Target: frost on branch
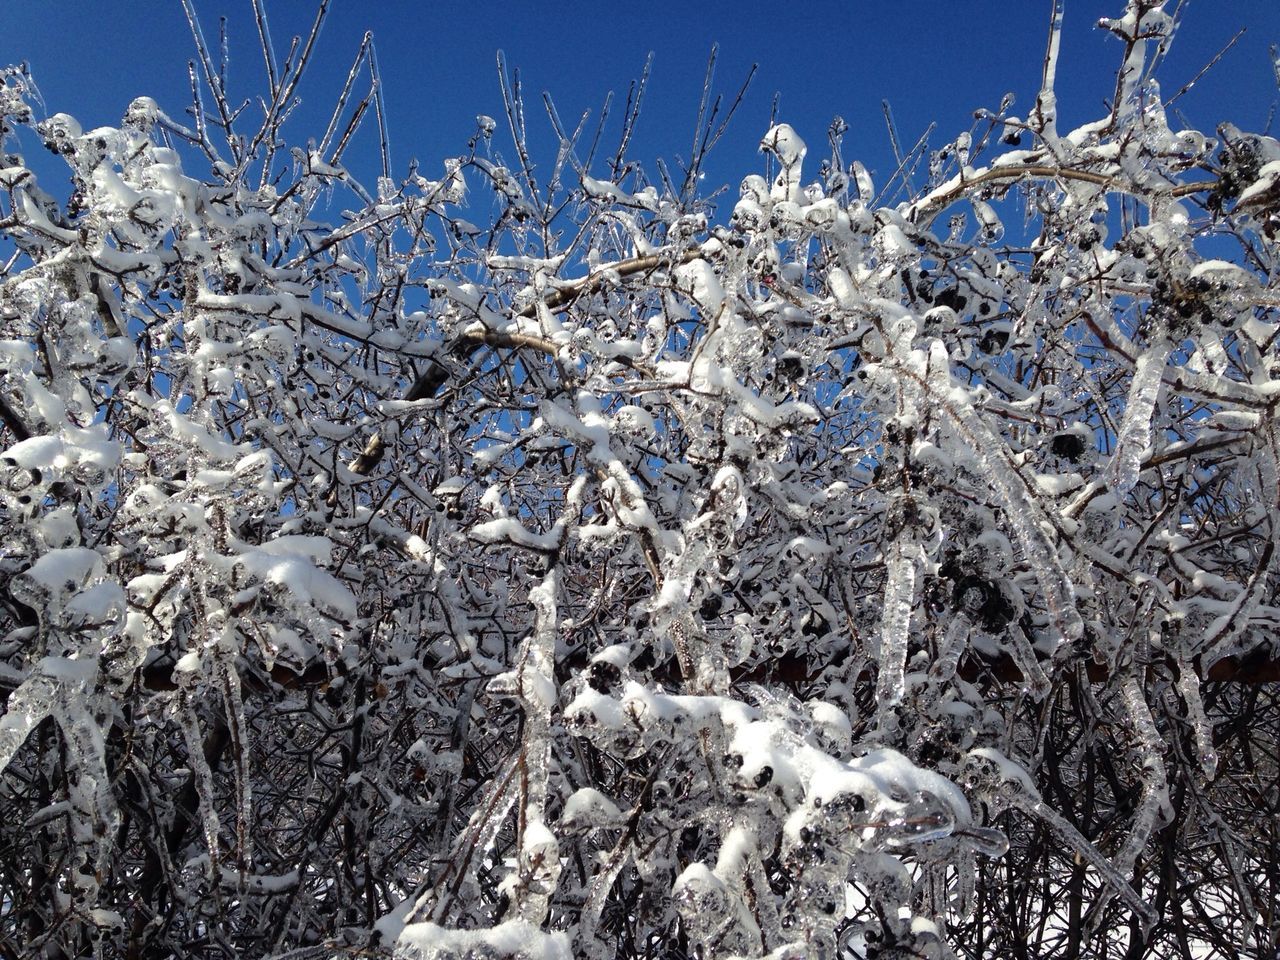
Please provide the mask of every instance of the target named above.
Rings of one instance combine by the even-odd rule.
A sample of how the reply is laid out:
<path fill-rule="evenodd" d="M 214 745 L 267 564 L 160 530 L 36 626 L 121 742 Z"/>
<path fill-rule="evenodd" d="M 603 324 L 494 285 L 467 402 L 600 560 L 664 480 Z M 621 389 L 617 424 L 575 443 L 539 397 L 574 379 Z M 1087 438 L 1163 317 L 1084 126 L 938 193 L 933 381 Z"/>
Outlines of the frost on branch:
<path fill-rule="evenodd" d="M 503 70 L 503 104 L 453 156 L 398 173 L 377 129 L 384 167 L 370 178 L 347 162 L 359 116 L 382 117 L 372 41 L 361 43 L 332 122 L 295 150 L 284 122 L 305 58 L 276 59 L 262 6 L 254 4 L 272 96 L 242 112 L 195 19 L 197 100 L 189 110 L 140 97 L 116 126 L 91 129 L 44 109 L 21 68 L 0 78 L 0 943 L 28 956 L 806 957 L 1100 954 L 1121 940 L 1154 956 L 1259 954 L 1278 938 L 1268 871 L 1280 855 L 1266 828 L 1280 721 L 1277 608 L 1280 143 L 1232 126 L 1186 131 L 1150 69 L 1175 28 L 1163 4 L 1136 0 L 1103 26 L 1120 59 L 1115 100 L 1095 122 L 1061 130 L 1057 9 L 1041 84 L 1021 118 L 1011 95 L 934 149 L 924 140 L 888 179 L 843 156 L 842 120 L 825 137 L 776 122 L 729 202 L 698 197 L 700 167 L 723 124 L 709 78 L 693 157 L 651 179 L 629 157 L 641 88 L 616 129 L 566 128 L 547 97 L 555 156 L 532 157 L 518 81 Z M 23 159 L 41 145 L 65 168 L 69 190 Z"/>

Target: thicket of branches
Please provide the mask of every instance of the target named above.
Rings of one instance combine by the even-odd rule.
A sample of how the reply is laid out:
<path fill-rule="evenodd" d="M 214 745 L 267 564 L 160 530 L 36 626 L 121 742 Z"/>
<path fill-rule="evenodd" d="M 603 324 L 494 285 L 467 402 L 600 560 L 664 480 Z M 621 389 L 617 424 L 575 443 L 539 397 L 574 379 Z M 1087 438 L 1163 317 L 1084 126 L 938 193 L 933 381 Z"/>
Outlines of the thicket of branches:
<path fill-rule="evenodd" d="M 1101 23 L 1121 61 L 1109 112 L 1073 132 L 1058 129 L 1054 91 L 1060 17 L 1051 32 L 1042 91 L 1021 115 L 1009 97 L 940 149 L 920 141 L 880 187 L 842 152 L 838 120 L 816 150 L 784 123 L 764 135 L 761 169 L 722 210 L 697 195 L 698 171 L 737 103 L 705 91 L 694 155 L 652 181 L 629 157 L 644 84 L 631 89 L 616 143 L 603 119 L 567 126 L 544 99 L 560 151 L 534 162 L 519 81 L 503 68 L 504 123 L 484 118 L 460 155 L 397 178 L 389 165 L 368 185 L 343 166 L 351 138 L 385 129 L 371 46 L 362 44 L 328 129 L 303 150 L 282 137 L 322 20 L 280 59 L 255 1 L 269 86 L 262 111 L 238 105 L 196 19 L 191 111 L 136 99 L 119 127 L 84 131 L 64 113 L 38 119 L 32 78 L 10 67 L 0 87 L 0 500 L 0 954 L 6 956 L 835 957 L 1273 957 L 1280 938 L 1280 601 L 1276 600 L 1280 438 L 1280 142 L 1223 125 L 1209 134 L 1181 128 L 1154 76 L 1174 24 L 1160 2 L 1131 0 L 1121 18 Z M 72 189 L 49 194 L 20 154 L 37 139 L 67 162 Z"/>

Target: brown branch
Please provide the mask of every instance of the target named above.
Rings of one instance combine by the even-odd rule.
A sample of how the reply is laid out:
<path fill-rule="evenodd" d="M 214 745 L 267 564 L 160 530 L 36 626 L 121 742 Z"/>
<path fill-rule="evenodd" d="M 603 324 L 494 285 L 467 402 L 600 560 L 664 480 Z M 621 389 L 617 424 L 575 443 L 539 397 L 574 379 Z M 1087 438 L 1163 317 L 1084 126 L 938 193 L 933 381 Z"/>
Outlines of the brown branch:
<path fill-rule="evenodd" d="M 8 404 L 3 397 L 0 397 L 0 419 L 19 442 L 29 439 L 31 435 L 30 431 L 18 415 Z"/>
<path fill-rule="evenodd" d="M 1141 199 L 1145 198 L 1127 185 L 1113 177 L 1085 170 L 1078 170 L 1047 165 L 1029 165 L 989 168 L 968 179 L 964 179 L 953 188 L 926 200 L 924 205 L 909 212 L 908 217 L 913 222 L 927 221 L 974 188 L 985 183 L 1026 179 L 1057 179 L 1084 182 L 1104 187 L 1109 191 L 1123 193 Z M 1179 198 L 1210 190 L 1218 186 L 1218 180 L 1193 182 L 1174 186 L 1168 192 L 1168 197 Z"/>

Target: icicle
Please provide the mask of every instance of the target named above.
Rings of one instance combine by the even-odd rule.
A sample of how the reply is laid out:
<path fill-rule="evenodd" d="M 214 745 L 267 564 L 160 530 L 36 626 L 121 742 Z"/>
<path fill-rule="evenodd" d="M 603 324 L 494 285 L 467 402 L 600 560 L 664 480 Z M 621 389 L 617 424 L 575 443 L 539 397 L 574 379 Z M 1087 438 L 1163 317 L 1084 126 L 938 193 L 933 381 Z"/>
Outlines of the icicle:
<path fill-rule="evenodd" d="M 83 904 L 92 905 L 96 903 L 98 892 L 98 878 L 107 872 L 116 834 L 119 828 L 120 816 L 111 788 L 102 733 L 97 721 L 88 709 L 83 699 L 77 699 L 68 705 L 68 709 L 58 722 L 67 748 L 68 764 L 76 773 L 67 778 L 69 799 L 78 816 L 71 819 L 71 833 L 84 851 L 86 862 L 92 854 L 93 870 L 72 870 L 72 876 L 77 895 Z"/>
<path fill-rule="evenodd" d="M 1193 730 L 1199 764 L 1207 779 L 1212 780 L 1216 774 L 1218 759 L 1213 738 L 1213 728 L 1206 716 L 1200 690 L 1199 679 L 1192 664 L 1183 658 L 1178 664 L 1179 674 L 1177 681 L 1177 688 L 1186 708 L 1187 718 Z"/>
<path fill-rule="evenodd" d="M 1033 117 L 1042 136 L 1051 146 L 1056 147 L 1058 142 L 1057 125 L 1057 103 L 1055 85 L 1063 22 L 1064 0 L 1054 0 L 1049 41 L 1043 65 L 1041 88 L 1036 100 Z"/>
<path fill-rule="evenodd" d="M 518 765 L 516 757 L 511 757 L 494 776 L 464 829 L 451 847 L 446 864 L 433 886 L 422 893 L 405 916 L 406 924 L 428 920 L 439 924 L 446 919 L 463 885 L 473 874 L 473 863 L 484 858 L 492 846 L 516 799 L 516 792 L 512 789 Z"/>
<path fill-rule="evenodd" d="M 1050 690 L 1050 681 L 1045 673 L 1030 639 L 1021 625 L 1014 623 L 1009 626 L 1007 633 L 1010 642 L 1009 649 L 1018 668 L 1036 700 L 1043 700 Z"/>
<path fill-rule="evenodd" d="M 990 859 L 997 859 L 1002 857 L 1008 852 L 1009 846 L 1008 838 L 1003 831 L 988 827 L 968 827 L 955 831 L 955 835 L 963 837 L 968 848 L 972 851 Z"/>
<path fill-rule="evenodd" d="M 973 848 L 963 845 L 957 852 L 954 864 L 957 876 L 957 885 L 953 899 L 955 912 L 959 920 L 963 921 L 969 917 L 973 909 L 976 889 L 977 873 L 977 866 Z"/>
<path fill-rule="evenodd" d="M 624 836 L 610 854 L 607 863 L 598 870 L 593 878 L 580 914 L 579 925 L 579 948 L 592 960 L 603 960 L 612 955 L 611 947 L 597 938 L 597 929 L 609 895 L 619 875 L 632 858 L 628 852 L 631 842 L 629 837 Z"/>
<path fill-rule="evenodd" d="M 530 600 L 535 610 L 535 629 L 525 644 L 517 675 L 517 691 L 525 713 L 524 736 L 520 751 L 524 807 L 521 819 L 520 852 L 513 893 L 514 914 L 537 925 L 543 921 L 560 874 L 560 858 L 556 838 L 545 822 L 550 760 L 550 714 L 557 698 L 554 669 L 557 616 L 557 569 L 553 565 L 538 586 L 530 591 Z"/>
<path fill-rule="evenodd" d="M 58 686 L 52 678 L 41 673 L 35 673 L 27 678 L 9 697 L 4 716 L 0 718 L 0 773 L 4 770 L 30 734 L 54 709 Z"/>
<path fill-rule="evenodd" d="M 236 778 L 235 802 L 236 806 L 236 853 L 238 874 L 242 883 L 251 868 L 253 859 L 252 838 L 252 785 L 249 766 L 249 744 L 239 677 L 234 664 L 233 655 L 229 647 L 226 655 L 218 658 L 217 667 L 222 681 L 224 701 Z"/>
<path fill-rule="evenodd" d="M 1116 858 L 1116 866 L 1123 873 L 1129 873 L 1160 818 L 1171 819 L 1171 813 L 1167 791 L 1166 772 L 1162 756 L 1163 746 L 1152 716 L 1136 676 L 1129 674 L 1122 683 L 1122 699 L 1138 739 L 1138 749 L 1142 762 L 1142 795 L 1131 823 L 1126 843 Z"/>
<path fill-rule="evenodd" d="M 945 934 L 945 927 L 947 912 L 947 894 L 948 890 L 947 877 L 948 864 L 945 862 L 923 863 L 912 899 L 917 906 L 917 910 L 937 925 L 939 932 Z"/>
<path fill-rule="evenodd" d="M 1119 73 L 1117 94 L 1113 107 L 1122 125 L 1126 127 L 1141 107 L 1140 87 L 1147 61 L 1146 54 L 1148 42 L 1153 39 L 1163 39 L 1168 36 L 1171 21 L 1168 14 L 1162 10 L 1163 3 L 1150 4 L 1139 0 L 1129 0 L 1124 17 L 1116 19 L 1101 19 L 1098 26 L 1108 29 L 1129 43 L 1126 59 Z"/>
<path fill-rule="evenodd" d="M 875 189 L 870 175 L 865 166 L 860 161 L 853 161 L 850 168 L 856 184 L 859 198 L 865 205 L 871 203 L 875 195 Z"/>
<path fill-rule="evenodd" d="M 1267 505 L 1271 515 L 1270 538 L 1263 548 L 1263 553 L 1256 569 L 1238 592 L 1230 607 L 1217 618 L 1208 630 L 1208 639 L 1203 642 L 1201 661 L 1207 668 L 1225 657 L 1241 654 L 1244 640 L 1253 616 L 1263 597 L 1280 554 L 1277 544 L 1280 539 L 1280 520 L 1276 519 L 1280 512 L 1280 479 L 1277 475 L 1277 441 L 1273 425 L 1269 425 L 1266 434 L 1268 442 L 1262 446 L 1256 459 L 1261 489 L 1260 496 L 1262 503 Z"/>
<path fill-rule="evenodd" d="M 721 879 L 729 893 L 731 906 L 729 926 L 737 928 L 736 934 L 739 939 L 744 937 L 764 947 L 763 935 L 753 909 L 747 906 L 747 886 L 756 877 L 751 871 L 752 862 L 759 859 L 754 829 L 747 825 L 751 818 L 745 819 L 731 827 L 722 839 L 713 873 Z M 762 872 L 759 877 L 766 885 L 762 888 L 756 890 L 771 890 Z M 765 897 L 755 897 L 753 905 L 759 907 L 762 899 L 772 899 Z"/>
<path fill-rule="evenodd" d="M 1143 927 L 1149 929 L 1157 919 L 1155 911 L 1131 886 L 1123 874 L 1108 860 L 1069 822 L 1037 797 L 1019 793 L 1010 798 L 1013 805 L 1028 815 L 1041 820 L 1075 850 L 1077 854 L 1098 872 L 1114 894 L 1119 895 L 1138 917 Z"/>
<path fill-rule="evenodd" d="M 992 484 L 1005 502 L 1005 514 L 1018 542 L 1032 566 L 1052 617 L 1057 623 L 1064 640 L 1071 641 L 1083 636 L 1084 625 L 1075 605 L 1074 590 L 1068 574 L 1039 522 L 1041 513 L 1027 494 L 1021 479 L 1008 464 L 1001 452 L 986 462 L 994 468 L 991 474 Z"/>
<path fill-rule="evenodd" d="M 899 541 L 893 544 L 886 564 L 887 572 L 881 628 L 881 641 L 879 655 L 879 671 L 876 698 L 879 709 L 883 711 L 901 701 L 905 691 L 905 678 L 904 674 L 916 573 L 914 544 Z"/>
<path fill-rule="evenodd" d="M 764 949 L 768 950 L 783 942 L 776 900 L 769 894 L 771 888 L 759 850 L 755 849 L 750 856 L 748 866 L 750 883 L 755 896 L 756 919 L 759 926 Z"/>
<path fill-rule="evenodd" d="M 1172 348 L 1170 341 L 1162 338 L 1153 343 L 1137 360 L 1125 407 L 1124 417 L 1118 432 L 1115 450 L 1106 471 L 1107 482 L 1116 495 L 1123 496 L 1135 486 L 1139 477 L 1142 455 L 1150 443 L 1152 419 L 1165 367 Z"/>
<path fill-rule="evenodd" d="M 219 818 L 213 807 L 214 788 L 212 773 L 204 753 L 204 746 L 197 715 L 190 698 L 190 691 L 182 691 L 178 713 L 186 744 L 191 775 L 195 783 L 198 801 L 198 810 L 209 855 L 209 866 L 208 875 L 216 881 L 219 876 Z"/>
<path fill-rule="evenodd" d="M 981 241 L 991 243 L 998 243 L 1004 235 L 1004 226 L 989 203 L 976 199 L 971 200 L 975 216 L 981 226 Z"/>
<path fill-rule="evenodd" d="M 972 445 L 985 469 L 985 474 L 1002 503 L 1006 517 L 1015 536 L 1034 572 L 1049 611 L 1065 642 L 1078 640 L 1084 634 L 1084 624 L 1075 604 L 1074 588 L 1053 544 L 1040 525 L 1043 512 L 1029 494 L 1023 479 L 1007 458 L 1003 443 L 977 415 L 962 391 L 953 390 L 946 346 L 936 339 L 930 346 L 928 381 L 930 391 L 959 434 Z"/>
<path fill-rule="evenodd" d="M 954 675 L 960 659 L 967 648 L 969 636 L 972 629 L 972 623 L 964 612 L 956 612 L 938 648 L 937 656 L 929 671 L 930 679 L 938 683 L 947 683 Z"/>

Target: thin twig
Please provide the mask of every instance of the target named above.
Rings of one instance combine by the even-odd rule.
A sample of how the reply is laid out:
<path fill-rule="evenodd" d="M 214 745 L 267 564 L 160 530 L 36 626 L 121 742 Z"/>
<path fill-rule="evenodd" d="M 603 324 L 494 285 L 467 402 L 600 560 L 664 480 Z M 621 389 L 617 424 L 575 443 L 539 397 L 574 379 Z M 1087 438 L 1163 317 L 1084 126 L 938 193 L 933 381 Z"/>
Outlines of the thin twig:
<path fill-rule="evenodd" d="M 1217 64 L 1223 57 L 1238 41 L 1246 32 L 1246 28 L 1241 28 L 1201 70 L 1164 104 L 1166 109 L 1174 103 L 1185 94 Z"/>

